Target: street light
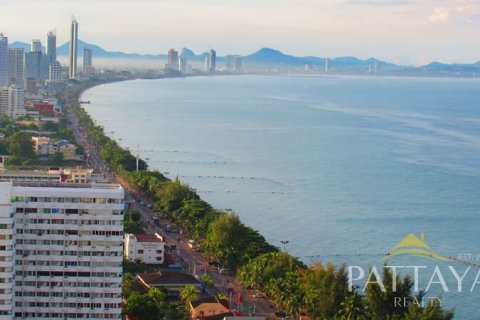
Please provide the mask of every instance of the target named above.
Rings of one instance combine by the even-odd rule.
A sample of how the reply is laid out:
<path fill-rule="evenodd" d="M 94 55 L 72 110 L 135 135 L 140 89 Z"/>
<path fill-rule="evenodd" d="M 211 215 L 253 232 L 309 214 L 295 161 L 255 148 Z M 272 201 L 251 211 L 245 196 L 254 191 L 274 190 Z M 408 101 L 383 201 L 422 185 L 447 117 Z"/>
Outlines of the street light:
<path fill-rule="evenodd" d="M 283 245 L 283 248 L 286 253 L 286 244 L 290 243 L 289 242 L 288 240 L 282 240 L 280 241 Z"/>

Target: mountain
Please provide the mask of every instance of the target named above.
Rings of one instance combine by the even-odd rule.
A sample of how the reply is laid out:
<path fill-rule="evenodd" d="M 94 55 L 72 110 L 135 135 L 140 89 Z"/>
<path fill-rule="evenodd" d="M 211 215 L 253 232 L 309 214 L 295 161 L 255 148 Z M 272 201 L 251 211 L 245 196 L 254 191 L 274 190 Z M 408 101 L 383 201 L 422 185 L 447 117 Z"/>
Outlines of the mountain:
<path fill-rule="evenodd" d="M 99 46 L 85 42 L 79 39 L 77 45 L 78 43 L 78 49 L 77 51 L 79 56 L 83 55 L 83 51 L 86 44 L 92 51 L 94 57 L 117 58 L 125 58 L 136 59 L 145 58 L 149 59 L 160 58 L 164 58 L 167 56 L 163 54 L 158 55 L 146 54 L 145 55 L 134 53 L 126 53 L 118 51 L 108 51 L 104 49 Z M 68 56 L 69 50 L 69 41 L 57 48 L 57 56 Z"/>
<path fill-rule="evenodd" d="M 30 51 L 31 44 L 17 41 L 14 42 L 9 44 L 9 47 L 12 48 L 22 48 L 26 52 Z"/>
<path fill-rule="evenodd" d="M 480 71 L 480 61 L 472 64 L 446 64 L 437 62 L 433 62 L 427 65 L 419 67 L 410 67 L 400 66 L 373 58 L 363 60 L 352 56 L 345 56 L 343 57 L 331 58 L 329 64 L 331 68 L 340 71 L 347 71 L 364 72 L 373 65 L 377 65 L 383 71 L 403 71 L 408 70 L 409 74 L 418 73 L 433 73 L 444 74 L 448 73 L 463 74 L 471 73 L 479 75 Z M 302 68 L 306 65 L 319 69 L 324 69 L 326 58 L 322 57 L 310 56 L 299 57 L 286 54 L 278 50 L 270 48 L 263 48 L 249 55 L 243 56 L 245 66 L 269 68 L 276 67 L 281 67 L 286 70 L 291 67 Z M 110 58 L 166 60 L 167 54 L 149 54 L 127 53 L 119 51 L 109 51 L 97 45 L 86 42 L 78 39 L 78 55 L 82 57 L 84 48 L 87 44 L 92 49 L 94 57 Z M 183 48 L 181 51 L 188 61 L 202 63 L 208 55 L 208 52 L 197 54 L 187 48 Z M 57 48 L 57 56 L 67 56 L 69 51 L 69 41 Z M 9 47 L 14 48 L 22 48 L 28 53 L 31 44 L 17 41 L 10 44 Z M 217 56 L 217 61 L 222 62 L 226 61 L 225 56 Z"/>

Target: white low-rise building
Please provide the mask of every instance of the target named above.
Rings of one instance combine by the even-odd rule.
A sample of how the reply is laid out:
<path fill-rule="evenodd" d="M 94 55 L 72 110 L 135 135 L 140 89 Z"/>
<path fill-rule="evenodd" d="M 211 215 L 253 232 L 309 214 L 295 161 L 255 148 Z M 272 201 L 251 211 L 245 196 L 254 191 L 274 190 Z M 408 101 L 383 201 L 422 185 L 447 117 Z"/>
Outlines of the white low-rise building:
<path fill-rule="evenodd" d="M 0 266 L 0 319 L 76 319 L 80 318 L 97 319 L 121 319 L 121 294 L 123 247 L 123 228 L 124 190 L 120 185 L 96 184 L 80 184 L 16 182 L 0 182 Z"/>
<path fill-rule="evenodd" d="M 150 264 L 163 264 L 165 256 L 165 242 L 162 236 L 157 233 L 153 235 L 137 234 L 138 235 L 128 234 L 125 235 L 124 246 L 124 254 L 126 258 L 130 261 L 134 261 L 140 259 L 143 263 Z"/>

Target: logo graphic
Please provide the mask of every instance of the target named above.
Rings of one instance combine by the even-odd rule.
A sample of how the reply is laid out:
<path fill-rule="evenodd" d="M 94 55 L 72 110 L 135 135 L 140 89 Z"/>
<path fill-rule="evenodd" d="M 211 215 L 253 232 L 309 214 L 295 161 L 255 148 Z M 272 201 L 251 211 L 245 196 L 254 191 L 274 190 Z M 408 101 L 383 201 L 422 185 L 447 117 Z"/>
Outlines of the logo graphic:
<path fill-rule="evenodd" d="M 430 260 L 451 261 L 451 259 L 442 256 L 435 253 L 429 245 L 425 243 L 424 237 L 424 233 L 421 231 L 420 238 L 415 235 L 411 233 L 409 234 L 395 246 L 393 247 L 393 251 L 388 253 L 382 260 L 385 260 L 395 256 L 401 255 L 405 255 L 425 258 Z"/>

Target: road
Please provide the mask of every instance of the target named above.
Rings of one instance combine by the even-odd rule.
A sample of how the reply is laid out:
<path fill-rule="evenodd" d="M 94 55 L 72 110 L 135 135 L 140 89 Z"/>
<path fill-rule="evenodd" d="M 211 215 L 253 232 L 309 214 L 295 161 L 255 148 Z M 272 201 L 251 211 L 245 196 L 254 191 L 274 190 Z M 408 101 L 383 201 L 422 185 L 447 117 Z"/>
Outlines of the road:
<path fill-rule="evenodd" d="M 104 172 L 106 177 L 112 182 L 121 184 L 126 191 L 126 200 L 136 204 L 136 209 L 141 213 L 141 226 L 149 235 L 157 232 L 164 236 L 168 245 L 175 245 L 177 248 L 177 258 L 179 263 L 182 264 L 189 273 L 199 275 L 206 273 L 214 280 L 214 288 L 210 291 L 213 294 L 220 292 L 231 298 L 231 308 L 244 312 L 248 312 L 249 308 L 254 308 L 256 316 L 264 316 L 268 319 L 279 319 L 274 315 L 275 309 L 272 302 L 264 298 L 254 298 L 256 291 L 245 289 L 233 276 L 219 273 L 214 271 L 213 267 L 209 266 L 207 258 L 192 249 L 188 245 L 188 236 L 177 233 L 168 233 L 161 229 L 167 224 L 172 224 L 169 222 L 162 223 L 160 227 L 154 225 L 153 221 L 153 217 L 157 216 L 155 212 L 147 206 L 152 205 L 149 199 L 133 188 L 123 179 L 118 175 L 108 169 L 108 167 L 101 159 L 99 150 L 90 140 L 85 129 L 80 124 L 75 114 L 71 108 L 67 106 L 65 114 L 71 125 L 77 144 L 81 145 L 87 156 L 85 160 L 87 164 L 95 170 Z M 237 305 L 235 296 L 241 295 L 241 303 Z M 134 199 L 140 199 L 145 205 L 137 204 Z"/>

